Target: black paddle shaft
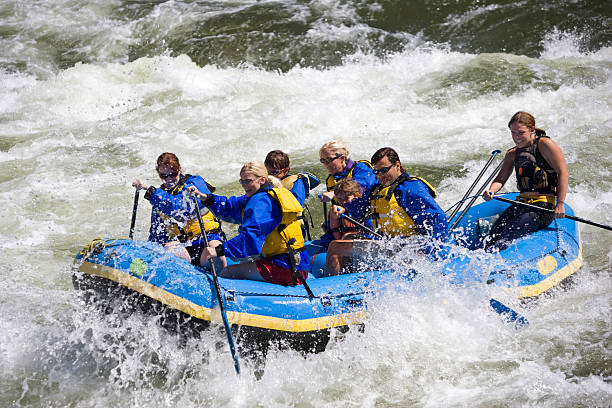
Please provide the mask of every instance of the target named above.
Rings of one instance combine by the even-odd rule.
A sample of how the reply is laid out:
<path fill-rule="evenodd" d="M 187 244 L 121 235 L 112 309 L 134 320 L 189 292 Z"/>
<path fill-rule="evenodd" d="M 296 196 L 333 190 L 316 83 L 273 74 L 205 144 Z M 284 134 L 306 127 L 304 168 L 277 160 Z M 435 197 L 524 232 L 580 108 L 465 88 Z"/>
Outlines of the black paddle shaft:
<path fill-rule="evenodd" d="M 129 233 L 129 239 L 133 239 L 133 237 L 135 226 L 137 212 L 139 197 L 139 190 L 136 190 L 135 193 L 134 198 L 133 209 L 130 228 Z"/>
<path fill-rule="evenodd" d="M 551 214 L 555 214 L 553 210 L 540 207 L 527 203 L 512 200 L 501 197 L 494 196 L 493 198 L 500 201 L 508 203 L 513 204 L 524 206 L 537 211 L 546 212 Z M 594 222 L 592 221 L 569 215 L 565 214 L 565 218 L 579 222 L 580 222 L 594 226 L 604 229 L 612 231 L 612 227 Z"/>
<path fill-rule="evenodd" d="M 306 282 L 301 276 L 297 268 L 298 260 L 300 256 L 299 252 L 292 248 L 292 244 L 296 242 L 295 238 L 291 238 L 287 243 L 288 255 L 290 262 L 291 269 L 294 277 L 295 283 L 301 283 L 304 287 L 307 293 L 310 298 L 314 298 L 315 296 Z"/>
<path fill-rule="evenodd" d="M 213 278 L 214 285 L 222 317 L 223 322 L 234 363 L 234 367 L 237 374 L 240 374 L 240 365 L 234 342 L 233 337 L 226 313 L 216 270 L 213 259 L 209 259 L 209 263 Z M 198 220 L 202 235 L 204 239 L 205 249 L 209 244 L 202 217 L 197 197 L 193 197 L 194 201 Z"/>
<path fill-rule="evenodd" d="M 327 202 L 323 201 L 322 203 L 323 207 L 323 213 L 325 228 L 325 229 L 329 228 L 327 227 L 328 223 L 328 217 Z"/>
<path fill-rule="evenodd" d="M 384 238 L 383 237 L 382 235 L 378 233 L 361 223 L 345 213 L 341 213 L 341 217 L 354 224 L 365 232 L 371 234 L 380 239 Z"/>

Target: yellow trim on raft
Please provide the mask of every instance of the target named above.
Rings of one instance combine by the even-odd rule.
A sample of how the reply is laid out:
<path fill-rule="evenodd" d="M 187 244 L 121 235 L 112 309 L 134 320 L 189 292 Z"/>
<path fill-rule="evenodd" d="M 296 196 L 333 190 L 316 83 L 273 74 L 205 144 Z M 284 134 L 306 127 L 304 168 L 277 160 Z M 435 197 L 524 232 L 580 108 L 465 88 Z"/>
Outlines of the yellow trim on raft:
<path fill-rule="evenodd" d="M 157 300 L 166 305 L 202 320 L 221 322 L 220 310 L 203 307 L 171 293 L 117 269 L 88 262 L 84 262 L 79 268 L 79 271 L 92 275 L 96 275 L 116 282 L 123 286 L 138 292 L 150 298 Z M 274 330 L 292 332 L 305 332 L 325 329 L 359 323 L 367 317 L 367 312 L 360 311 L 316 318 L 297 320 L 279 318 L 232 311 L 227 311 L 227 317 L 230 324 L 243 325 Z"/>
<path fill-rule="evenodd" d="M 533 285 L 523 286 L 517 288 L 517 294 L 519 298 L 535 297 L 550 289 L 578 270 L 583 264 L 583 256 L 581 236 L 580 230 L 578 230 L 579 251 L 577 257 L 555 273 L 538 283 Z"/>

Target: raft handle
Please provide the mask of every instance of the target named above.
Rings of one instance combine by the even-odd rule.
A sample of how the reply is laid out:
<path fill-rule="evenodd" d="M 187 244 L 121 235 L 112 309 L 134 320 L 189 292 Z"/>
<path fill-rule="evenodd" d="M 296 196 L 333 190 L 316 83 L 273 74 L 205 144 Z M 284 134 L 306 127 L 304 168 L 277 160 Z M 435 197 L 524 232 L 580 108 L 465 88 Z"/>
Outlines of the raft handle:
<path fill-rule="evenodd" d="M 351 306 L 364 306 L 364 299 L 362 298 L 352 298 L 350 299 L 346 299 L 346 302 Z"/>

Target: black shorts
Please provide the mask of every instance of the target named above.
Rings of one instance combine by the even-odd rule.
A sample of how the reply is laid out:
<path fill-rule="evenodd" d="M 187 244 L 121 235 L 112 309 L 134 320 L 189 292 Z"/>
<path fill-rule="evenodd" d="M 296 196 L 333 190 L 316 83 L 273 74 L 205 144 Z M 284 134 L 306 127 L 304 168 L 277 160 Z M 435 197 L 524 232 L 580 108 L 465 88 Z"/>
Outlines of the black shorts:
<path fill-rule="evenodd" d="M 539 230 L 545 228 L 555 219 L 553 214 L 546 212 L 534 210 L 518 204 L 511 204 L 500 216 L 490 229 L 489 236 L 485 241 L 485 250 L 489 252 L 496 250 L 500 251 L 508 247 L 513 240 L 522 237 Z M 538 202 L 532 204 L 541 207 L 550 210 L 556 205 L 545 202 Z"/>
<path fill-rule="evenodd" d="M 200 266 L 200 258 L 203 251 L 206 247 L 205 243 L 206 242 L 202 241 L 197 245 L 191 246 L 185 247 L 185 248 L 189 254 L 191 259 L 191 263 L 196 266 Z"/>

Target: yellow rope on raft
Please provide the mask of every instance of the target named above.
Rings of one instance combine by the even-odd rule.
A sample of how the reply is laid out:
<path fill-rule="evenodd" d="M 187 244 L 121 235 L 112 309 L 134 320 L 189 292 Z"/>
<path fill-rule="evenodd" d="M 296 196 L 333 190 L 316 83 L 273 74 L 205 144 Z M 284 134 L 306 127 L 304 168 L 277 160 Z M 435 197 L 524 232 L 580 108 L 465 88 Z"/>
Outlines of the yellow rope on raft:
<path fill-rule="evenodd" d="M 87 257 L 95 252 L 98 252 L 108 245 L 113 244 L 118 241 L 127 238 L 119 237 L 121 238 L 109 239 L 97 238 L 86 244 L 79 253 L 84 261 Z"/>

